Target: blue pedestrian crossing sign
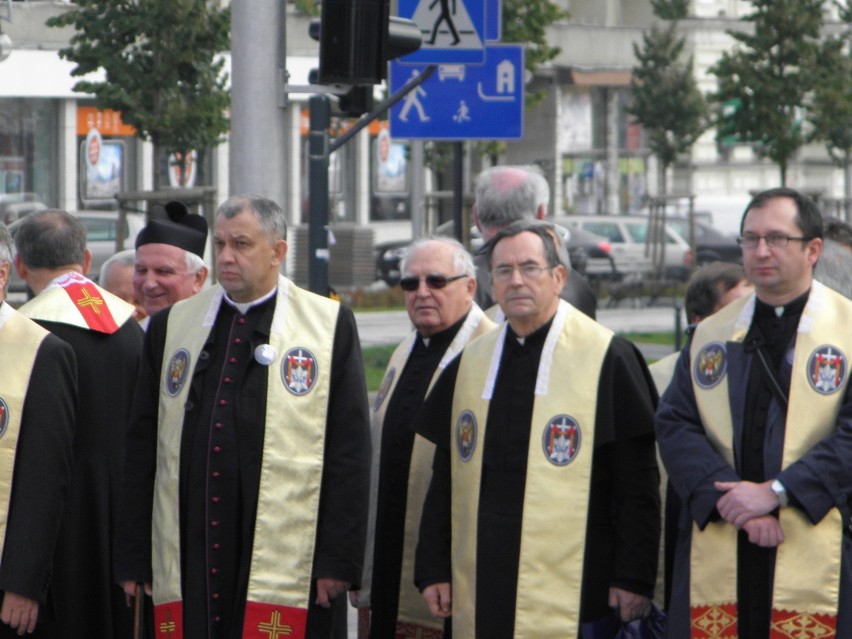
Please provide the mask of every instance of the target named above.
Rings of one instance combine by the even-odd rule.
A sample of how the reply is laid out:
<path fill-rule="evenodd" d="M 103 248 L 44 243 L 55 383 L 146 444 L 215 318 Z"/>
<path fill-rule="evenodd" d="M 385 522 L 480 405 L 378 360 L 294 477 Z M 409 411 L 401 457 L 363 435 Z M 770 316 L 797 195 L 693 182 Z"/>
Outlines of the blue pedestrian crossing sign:
<path fill-rule="evenodd" d="M 410 92 L 390 110 L 390 133 L 393 138 L 403 139 L 458 140 L 503 140 L 520 139 L 523 135 L 524 89 L 523 45 L 489 45 L 484 49 L 485 59 L 483 65 L 442 64 L 426 81 Z M 414 76 L 425 71 L 426 65 L 410 66 L 391 61 L 389 81 L 392 94 L 397 91 Z"/>
<path fill-rule="evenodd" d="M 423 36 L 420 50 L 399 59 L 400 64 L 437 64 L 446 63 L 469 64 L 482 64 L 484 57 L 484 44 L 486 36 L 485 0 L 398 0 L 398 16 L 413 20 Z"/>

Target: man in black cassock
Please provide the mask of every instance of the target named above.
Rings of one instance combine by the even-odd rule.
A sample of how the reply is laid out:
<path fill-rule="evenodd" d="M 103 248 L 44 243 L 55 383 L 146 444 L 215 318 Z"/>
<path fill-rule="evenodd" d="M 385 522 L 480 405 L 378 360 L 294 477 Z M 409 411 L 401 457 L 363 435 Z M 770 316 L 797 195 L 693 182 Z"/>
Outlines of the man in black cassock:
<path fill-rule="evenodd" d="M 48 601 L 51 568 L 70 471 L 77 388 L 75 356 L 70 346 L 24 317 L 4 301 L 12 259 L 12 240 L 5 226 L 0 224 L 0 386 L 0 499 L 5 517 L 0 522 L 0 542 L 2 546 L 0 571 L 0 637 L 15 637 L 26 632 L 40 631 L 41 621 L 50 621 L 53 611 Z"/>
<path fill-rule="evenodd" d="M 86 247 L 86 229 L 80 221 L 64 211 L 50 210 L 35 212 L 23 220 L 16 234 L 16 269 L 36 296 L 19 310 L 74 348 L 77 365 L 78 390 L 71 484 L 65 506 L 54 562 L 51 592 L 56 612 L 55 623 L 39 628 L 43 636 L 88 638 L 93 632 L 105 639 L 131 636 L 133 611 L 127 606 L 123 591 L 117 586 L 111 568 L 115 520 L 122 486 L 126 436 L 144 333 L 133 318 L 134 307 L 117 298 L 84 277 L 89 268 L 91 253 Z"/>
<path fill-rule="evenodd" d="M 369 423 L 363 367 L 353 313 L 336 303 L 303 290 L 279 274 L 287 252 L 285 213 L 273 202 L 255 196 L 233 196 L 218 209 L 214 232 L 218 284 L 153 316 L 147 332 L 128 445 L 125 503 L 116 550 L 116 574 L 129 595 L 139 581 L 154 598 L 156 628 L 169 627 L 174 638 L 212 637 L 230 639 L 286 629 L 291 637 L 329 637 L 337 620 L 345 624 L 345 591 L 359 585 L 365 540 L 369 463 Z"/>
<path fill-rule="evenodd" d="M 523 220 L 501 230 L 489 246 L 489 264 L 496 297 L 508 320 L 501 333 L 489 333 L 468 345 L 436 383 L 415 423 L 416 431 L 436 444 L 433 475 L 423 514 L 414 577 L 435 615 L 452 618 L 453 634 L 493 639 L 526 634 L 542 638 L 571 636 L 569 623 L 605 622 L 614 609 L 623 621 L 647 615 L 655 580 L 660 526 L 658 481 L 653 432 L 653 413 L 656 396 L 646 367 L 635 347 L 585 317 L 558 297 L 566 274 L 548 224 Z M 583 505 L 569 510 L 562 498 L 589 485 L 584 530 L 575 523 Z M 532 481 L 541 491 L 550 473 L 556 482 L 568 482 L 547 498 L 528 490 Z M 472 509 L 478 522 L 470 553 L 460 552 L 456 545 L 465 543 Z M 580 548 L 567 558 L 562 554 L 563 528 Z M 564 591 L 569 578 L 580 584 L 577 601 Z M 457 585 L 475 581 L 475 591 L 459 599 Z M 467 465 L 478 458 L 482 475 L 462 475 Z M 560 529 L 557 545 L 539 539 L 552 528 Z M 590 474 L 590 479 L 571 479 L 582 463 Z M 539 558 L 530 565 L 521 555 L 522 546 Z M 588 395 L 580 394 L 574 384 L 583 381 L 592 388 Z M 535 517 L 538 527 L 525 528 L 526 517 Z M 591 357 L 581 344 L 598 343 Z M 599 376 L 587 379 L 596 359 Z M 551 633 L 543 628 L 555 619 L 557 625 Z M 470 379 L 478 375 L 486 380 L 485 386 Z M 584 444 L 593 431 L 594 445 Z M 517 604 L 523 595 L 528 608 Z"/>
<path fill-rule="evenodd" d="M 412 569 L 420 514 L 429 477 L 434 446 L 414 434 L 412 422 L 428 390 L 444 368 L 468 341 L 495 326 L 473 301 L 476 284 L 472 259 L 461 244 L 449 238 L 430 238 L 416 241 L 409 248 L 401 263 L 401 286 L 404 290 L 406 309 L 415 331 L 403 340 L 391 356 L 373 411 L 373 458 L 368 548 L 362 592 L 353 593 L 354 604 L 369 612 L 369 636 L 375 639 L 439 630 L 442 623 L 433 619 L 413 583 Z"/>

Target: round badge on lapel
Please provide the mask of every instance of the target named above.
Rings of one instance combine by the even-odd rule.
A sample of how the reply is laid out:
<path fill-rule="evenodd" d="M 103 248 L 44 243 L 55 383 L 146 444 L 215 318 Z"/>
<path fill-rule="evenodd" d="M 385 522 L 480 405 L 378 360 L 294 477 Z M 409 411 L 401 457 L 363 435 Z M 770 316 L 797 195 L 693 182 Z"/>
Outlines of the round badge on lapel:
<path fill-rule="evenodd" d="M 185 349 L 178 349 L 172 356 L 169 361 L 166 382 L 166 390 L 169 395 L 173 397 L 177 396 L 180 392 L 184 385 L 188 374 L 190 361 L 190 353 Z"/>
<path fill-rule="evenodd" d="M 457 452 L 461 460 L 465 462 L 470 460 L 475 450 L 478 431 L 475 415 L 469 410 L 465 410 L 460 414 L 456 424 L 455 433 L 455 439 Z"/>
<path fill-rule="evenodd" d="M 269 366 L 274 362 L 277 354 L 275 348 L 268 344 L 261 344 L 254 350 L 254 359 L 260 364 L 264 366 Z"/>
<path fill-rule="evenodd" d="M 545 457 L 552 464 L 558 466 L 566 466 L 574 460 L 579 452 L 582 438 L 580 426 L 576 419 L 568 415 L 562 414 L 556 416 L 549 420 L 544 429 L 542 437 L 542 446 Z"/>
<path fill-rule="evenodd" d="M 284 385 L 292 394 L 299 396 L 307 394 L 313 388 L 319 373 L 318 366 L 315 356 L 307 349 L 303 347 L 296 347 L 287 351 L 282 359 L 281 368 L 281 374 Z"/>
<path fill-rule="evenodd" d="M 809 357 L 807 365 L 807 374 L 811 387 L 819 393 L 825 395 L 832 394 L 840 388 L 847 374 L 847 360 L 842 351 L 833 345 L 823 345 L 814 350 Z"/>
<path fill-rule="evenodd" d="M 727 355 L 725 345 L 721 342 L 711 342 L 702 347 L 698 353 L 694 361 L 694 377 L 696 382 L 701 388 L 710 389 L 719 384 L 724 377 L 727 369 Z"/>

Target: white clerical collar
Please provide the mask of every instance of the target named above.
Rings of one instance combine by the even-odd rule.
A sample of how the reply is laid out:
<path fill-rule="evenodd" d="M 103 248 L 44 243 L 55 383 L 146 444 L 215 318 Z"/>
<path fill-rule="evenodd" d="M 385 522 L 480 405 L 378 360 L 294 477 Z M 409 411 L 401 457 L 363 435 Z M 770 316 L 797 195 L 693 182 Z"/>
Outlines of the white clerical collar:
<path fill-rule="evenodd" d="M 238 303 L 231 299 L 227 293 L 224 294 L 224 300 L 238 311 L 241 315 L 245 315 L 251 308 L 259 305 L 271 299 L 277 292 L 277 288 L 273 288 L 270 292 L 260 298 L 247 303 Z"/>

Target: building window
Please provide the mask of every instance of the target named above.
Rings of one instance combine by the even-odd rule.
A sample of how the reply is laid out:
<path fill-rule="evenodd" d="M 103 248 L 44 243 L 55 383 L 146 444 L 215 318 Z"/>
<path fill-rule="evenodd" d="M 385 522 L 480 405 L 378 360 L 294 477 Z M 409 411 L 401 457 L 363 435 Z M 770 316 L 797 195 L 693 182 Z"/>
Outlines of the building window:
<path fill-rule="evenodd" d="M 0 202 L 35 200 L 52 207 L 58 206 L 58 101 L 46 99 L 29 99 L 7 98 L 0 100 Z"/>

